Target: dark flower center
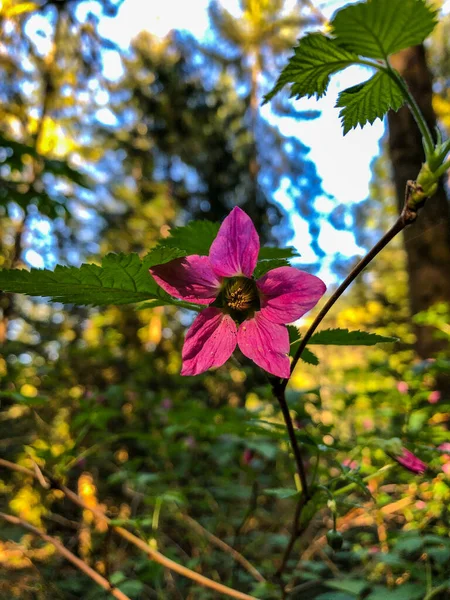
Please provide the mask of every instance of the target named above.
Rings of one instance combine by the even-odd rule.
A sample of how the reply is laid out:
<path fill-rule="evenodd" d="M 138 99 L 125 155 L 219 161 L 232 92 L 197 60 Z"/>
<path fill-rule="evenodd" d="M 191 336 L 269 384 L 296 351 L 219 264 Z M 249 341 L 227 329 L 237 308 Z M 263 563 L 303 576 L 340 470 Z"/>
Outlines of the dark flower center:
<path fill-rule="evenodd" d="M 254 312 L 260 308 L 260 304 L 258 290 L 254 280 L 244 277 L 235 277 L 227 280 L 219 296 L 214 304 L 229 314 L 237 321 L 243 321 L 248 317 L 253 315 Z"/>

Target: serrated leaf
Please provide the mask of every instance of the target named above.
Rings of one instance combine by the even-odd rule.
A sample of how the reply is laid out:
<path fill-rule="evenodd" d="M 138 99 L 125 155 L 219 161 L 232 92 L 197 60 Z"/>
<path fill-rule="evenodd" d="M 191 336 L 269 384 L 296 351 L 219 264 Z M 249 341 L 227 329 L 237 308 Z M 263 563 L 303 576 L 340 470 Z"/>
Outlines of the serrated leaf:
<path fill-rule="evenodd" d="M 93 264 L 83 264 L 80 268 L 57 266 L 54 271 L 35 269 L 30 271 L 20 270 L 0 270 L 0 289 L 9 292 L 22 293 L 32 296 L 48 297 L 55 301 L 84 305 L 100 305 L 133 303 L 151 299 L 165 299 L 167 304 L 171 304 L 171 299 L 156 283 L 149 273 L 149 267 L 167 262 L 180 256 L 180 251 L 175 248 L 161 248 L 157 247 L 141 260 L 137 254 L 110 254 L 104 257 L 101 266 Z"/>
<path fill-rule="evenodd" d="M 378 343 L 397 342 L 398 338 L 384 336 L 377 334 L 360 331 L 349 331 L 345 329 L 336 328 L 338 329 L 329 329 L 321 331 L 313 335 L 308 343 L 311 345 L 362 345 L 367 346 L 374 345 Z"/>
<path fill-rule="evenodd" d="M 297 328 L 291 324 L 287 326 L 288 329 L 290 345 L 290 356 L 294 356 L 298 348 L 301 339 L 301 335 Z M 302 353 L 301 358 L 305 363 L 310 364 L 316 366 L 319 364 L 319 360 L 317 356 L 307 348 L 305 348 Z"/>
<path fill-rule="evenodd" d="M 354 86 L 345 90 L 339 94 L 336 106 L 342 108 L 339 114 L 341 118 L 344 132 L 344 136 L 351 129 L 359 125 L 362 127 L 367 123 L 372 124 L 377 118 L 381 118 L 391 109 L 396 111 L 404 104 L 405 100 L 401 92 L 396 84 L 388 74 L 384 72 L 378 72 L 366 82 Z"/>
<path fill-rule="evenodd" d="M 314 366 L 318 366 L 319 364 L 319 360 L 317 356 L 311 351 L 307 348 L 305 348 L 302 352 L 300 358 L 306 363 Z"/>
<path fill-rule="evenodd" d="M 341 47 L 332 39 L 320 33 L 311 33 L 300 39 L 299 44 L 294 50 L 295 54 L 290 59 L 287 66 L 282 71 L 272 91 L 265 96 L 264 102 L 267 102 L 287 84 L 291 84 L 290 95 L 298 99 L 306 96 L 310 97 L 314 95 L 319 98 L 325 94 L 332 74 L 337 72 L 358 61 L 358 56 Z"/>
<path fill-rule="evenodd" d="M 159 241 L 157 248 L 162 247 L 176 248 L 184 252 L 183 256 L 194 255 L 208 255 L 210 247 L 218 232 L 221 223 L 204 220 L 202 221 L 193 221 L 182 227 L 177 227 L 170 230 L 170 236 Z"/>
<path fill-rule="evenodd" d="M 338 11 L 331 22 L 332 32 L 340 46 L 361 56 L 386 60 L 388 56 L 405 48 L 419 44 L 432 32 L 436 24 L 437 11 L 429 6 L 425 0 L 369 0 L 365 2 L 360 2 L 346 7 Z"/>

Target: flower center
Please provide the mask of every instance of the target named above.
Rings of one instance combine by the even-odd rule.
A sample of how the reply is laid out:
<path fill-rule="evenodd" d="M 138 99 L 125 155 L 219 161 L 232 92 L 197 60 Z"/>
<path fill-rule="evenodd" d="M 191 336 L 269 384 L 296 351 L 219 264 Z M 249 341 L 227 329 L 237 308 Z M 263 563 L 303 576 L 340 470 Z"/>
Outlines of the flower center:
<path fill-rule="evenodd" d="M 256 286 L 254 282 L 250 279 L 241 277 L 229 281 L 226 286 L 224 292 L 226 304 L 232 310 L 241 311 L 245 311 L 251 308 L 254 304 L 258 297 Z"/>

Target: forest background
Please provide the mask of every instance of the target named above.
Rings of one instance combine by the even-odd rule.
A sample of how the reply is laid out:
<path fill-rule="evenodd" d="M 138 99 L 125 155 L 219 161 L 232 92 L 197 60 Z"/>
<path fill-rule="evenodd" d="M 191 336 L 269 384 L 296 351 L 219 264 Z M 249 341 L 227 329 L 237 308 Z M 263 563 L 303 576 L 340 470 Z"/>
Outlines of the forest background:
<path fill-rule="evenodd" d="M 327 152 L 327 140 L 313 101 L 299 105 L 281 94 L 268 108 L 260 105 L 301 34 L 325 26 L 330 7 L 307 1 L 241 0 L 241 10 L 230 12 L 218 1 L 209 5 L 210 33 L 200 41 L 185 31 L 173 31 L 163 38 L 141 31 L 125 51 L 106 35 L 102 19 L 115 16 L 122 2 L 76 0 L 28 2 L 4 0 L 0 4 L 0 267 L 13 268 L 99 261 L 107 252 L 147 252 L 172 229 L 198 219 L 222 220 L 236 204 L 249 213 L 266 245 L 295 245 L 300 255 L 293 264 L 327 279 L 330 290 L 347 274 L 358 257 L 329 240 L 354 240 L 347 248 L 368 249 L 399 213 L 406 179 L 415 179 L 423 159 L 420 138 L 406 108 L 390 115 L 372 170 L 368 200 L 353 203 L 327 193 L 301 134 L 316 123 Z M 154 548 L 196 572 L 260 598 L 280 598 L 273 576 L 289 540 L 298 487 L 280 414 L 260 371 L 239 355 L 218 371 L 193 378 L 180 378 L 181 344 L 192 313 L 173 307 L 120 307 L 82 308 L 4 293 L 0 297 L 0 458 L 29 469 L 44 469 L 73 489 L 90 506 L 107 511 L 117 524 L 129 526 Z M 449 590 L 449 444 L 450 228 L 445 182 L 416 224 L 383 251 L 328 316 L 324 326 L 364 330 L 397 338 L 399 342 L 370 347 L 320 347 L 296 369 L 287 398 L 308 459 L 309 474 L 321 482 L 336 479 L 337 529 L 344 536 L 342 549 L 329 547 L 325 534 L 334 524 L 326 498 L 302 518 L 304 526 L 289 563 L 290 596 L 321 600 L 446 598 Z M 0 508 L 57 538 L 131 599 L 173 598 L 214 599 L 217 594 L 171 572 L 108 532 L 104 521 L 68 503 L 60 491 L 37 486 L 29 475 L 4 469 L 0 461 Z M 0 530 L 0 599 L 107 598 L 109 594 L 59 556 L 52 545 L 10 524 Z M 396 55 L 395 66 L 405 77 L 429 123 L 450 135 L 449 56 L 450 19 L 444 14 L 428 42 Z M 424 474 L 413 474 L 391 460 L 388 444 L 398 439 L 430 466 Z"/>

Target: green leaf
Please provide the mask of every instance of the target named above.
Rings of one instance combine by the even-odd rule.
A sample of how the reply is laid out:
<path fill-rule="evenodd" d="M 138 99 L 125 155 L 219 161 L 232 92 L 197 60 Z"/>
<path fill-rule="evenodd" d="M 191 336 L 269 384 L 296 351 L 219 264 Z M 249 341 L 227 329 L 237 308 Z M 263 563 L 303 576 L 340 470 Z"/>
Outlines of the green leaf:
<path fill-rule="evenodd" d="M 0 270 L 0 289 L 9 292 L 23 293 L 32 296 L 48 297 L 55 301 L 85 305 L 116 305 L 139 302 L 151 299 L 165 300 L 168 305 L 173 301 L 156 283 L 149 273 L 149 267 L 167 262 L 180 256 L 180 251 L 176 249 L 157 247 L 142 260 L 135 254 L 110 254 L 104 257 L 101 266 L 90 264 L 83 264 L 80 268 L 57 266 L 54 271 L 34 269 L 30 271 L 20 270 Z"/>
<path fill-rule="evenodd" d="M 208 255 L 210 247 L 218 232 L 220 224 L 205 220 L 201 221 L 193 221 L 182 227 L 177 227 L 170 230 L 170 236 L 159 241 L 157 248 L 161 248 L 165 247 L 172 248 L 176 248 L 184 253 L 178 256 L 184 256 L 196 254 L 201 255 Z"/>
<path fill-rule="evenodd" d="M 286 499 L 291 498 L 297 496 L 299 496 L 300 492 L 294 489 L 286 488 L 272 488 L 270 489 L 265 489 L 264 492 L 268 495 L 274 496 L 280 499 Z"/>
<path fill-rule="evenodd" d="M 344 579 L 342 580 L 335 580 L 323 582 L 328 587 L 357 596 L 369 587 L 367 581 L 361 580 Z"/>
<path fill-rule="evenodd" d="M 259 252 L 258 260 L 283 259 L 289 259 L 294 258 L 300 256 L 298 252 L 295 248 L 291 247 L 283 248 L 271 247 L 267 246 L 261 248 Z"/>
<path fill-rule="evenodd" d="M 327 329 L 314 334 L 308 343 L 312 345 L 362 345 L 367 346 L 374 345 L 378 343 L 394 342 L 398 341 L 397 338 L 389 337 L 367 332 L 357 331 L 350 331 L 338 328 L 339 329 Z"/>
<path fill-rule="evenodd" d="M 305 348 L 302 353 L 300 358 L 306 363 L 312 365 L 316 366 L 319 364 L 319 360 L 317 356 L 311 351 L 307 348 Z"/>
<path fill-rule="evenodd" d="M 256 279 L 260 278 L 268 272 L 276 268 L 284 266 L 289 266 L 289 260 L 282 258 L 273 259 L 263 260 L 258 262 L 253 275 Z"/>
<path fill-rule="evenodd" d="M 419 44 L 432 32 L 436 24 L 437 11 L 431 7 L 423 0 L 369 0 L 365 2 L 359 2 L 338 11 L 331 23 L 332 33 L 335 37 L 338 44 L 347 50 L 362 56 L 378 59 L 386 59 L 390 55 L 402 49 Z"/>
<path fill-rule="evenodd" d="M 407 583 L 390 590 L 391 589 L 379 586 L 365 599 L 367 600 L 423 600 L 426 594 L 426 589 L 421 585 L 417 583 Z"/>
<path fill-rule="evenodd" d="M 405 100 L 401 92 L 396 84 L 388 74 L 384 72 L 378 72 L 367 81 L 347 89 L 340 93 L 335 107 L 342 107 L 342 109 L 339 114 L 342 120 L 344 135 L 351 129 L 359 125 L 362 127 L 367 123 L 372 124 L 377 118 L 381 118 L 391 109 L 396 111 L 404 104 Z"/>
<path fill-rule="evenodd" d="M 299 345 L 301 339 L 301 335 L 297 328 L 292 325 L 287 326 L 289 334 L 290 346 L 290 356 L 294 356 L 296 352 Z M 305 363 L 310 364 L 316 366 L 319 364 L 319 360 L 317 356 L 307 348 L 305 348 L 302 353 L 301 358 Z"/>
<path fill-rule="evenodd" d="M 332 74 L 341 70 L 358 61 L 358 56 L 341 47 L 332 39 L 320 33 L 310 33 L 301 39 L 298 46 L 294 50 L 295 54 L 290 59 L 287 66 L 282 71 L 273 89 L 263 98 L 266 103 L 287 84 L 291 84 L 291 97 L 295 95 L 297 99 L 307 96 L 310 97 L 314 95 L 319 98 L 325 94 Z"/>

